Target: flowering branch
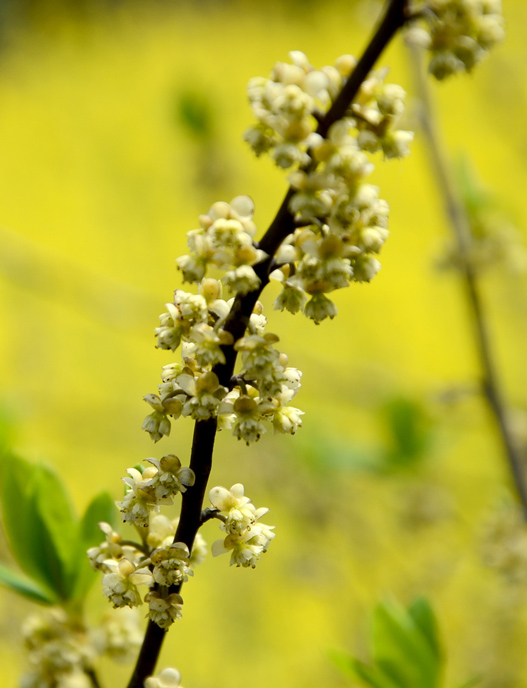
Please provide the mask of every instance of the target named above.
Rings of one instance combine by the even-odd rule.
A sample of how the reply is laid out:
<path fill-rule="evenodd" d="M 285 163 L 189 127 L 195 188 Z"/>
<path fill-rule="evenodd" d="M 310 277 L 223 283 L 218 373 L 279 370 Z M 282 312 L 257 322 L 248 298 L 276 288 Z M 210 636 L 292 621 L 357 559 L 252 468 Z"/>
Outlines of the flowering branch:
<path fill-rule="evenodd" d="M 414 47 L 412 50 L 414 69 L 420 103 L 420 120 L 427 144 L 431 162 L 455 238 L 459 263 L 472 323 L 472 333 L 479 359 L 482 373 L 481 387 L 490 409 L 495 419 L 514 486 L 521 504 L 523 518 L 527 522 L 527 483 L 520 448 L 517 443 L 510 425 L 492 350 L 485 308 L 479 287 L 477 270 L 472 259 L 472 246 L 473 242 L 470 220 L 453 181 L 442 143 L 431 100 L 430 90 L 423 72 L 420 50 Z"/>
<path fill-rule="evenodd" d="M 117 505 L 123 522 L 133 524 L 141 541 L 124 540 L 111 524 L 113 504 L 109 495 L 95 498 L 78 524 L 60 485 L 44 471 L 39 480 L 27 479 L 36 490 L 25 491 L 25 479 L 34 469 L 16 459 L 2 497 L 13 542 L 39 542 L 20 549 L 21 567 L 35 580 L 22 584 L 11 574 L 2 573 L 10 586 L 32 599 L 49 604 L 65 603 L 29 624 L 25 634 L 31 666 L 23 685 L 99 685 L 93 666 L 95 657 L 104 654 L 122 660 L 142 646 L 128 688 L 179 688 L 180 673 L 170 666 L 153 676 L 165 634 L 183 612 L 181 589 L 208 550 L 199 530 L 207 520 L 217 519 L 222 536 L 211 545 L 213 557 L 229 553 L 231 566 L 254 568 L 275 537 L 274 528 L 260 521 L 269 509 L 255 507 L 240 484 L 213 487 L 207 494 L 212 507 L 203 509 L 217 430 L 227 429 L 247 445 L 260 439 L 270 425 L 275 432 L 293 435 L 302 425 L 303 411 L 290 405 L 301 386 L 301 374 L 275 346 L 279 336 L 266 331 L 267 322 L 259 296 L 271 278 L 283 284 L 274 308 L 303 314 L 317 324 L 337 314 L 337 306 L 327 295 L 354 282 L 370 282 L 382 266 L 377 258 L 388 236 L 389 203 L 379 197 L 379 188 L 365 181 L 374 168 L 371 157 L 380 151 L 386 159 L 408 156 L 413 133 L 399 128 L 406 94 L 400 85 L 384 82 L 388 70 L 372 68 L 396 32 L 409 22 L 412 42 L 431 48 L 430 72 L 438 79 L 471 69 L 504 34 L 500 0 L 388 0 L 381 20 L 359 62 L 351 55 L 340 55 L 333 64 L 316 69 L 303 52 L 291 51 L 291 63 L 277 62 L 269 78 L 255 77 L 248 84 L 249 99 L 256 121 L 243 136 L 257 156 L 268 152 L 278 167 L 289 170 L 289 189 L 272 223 L 259 242 L 255 241 L 254 204 L 249 196 L 238 196 L 229 203 L 217 201 L 188 234 L 189 254 L 175 259 L 184 281 L 195 285 L 195 292 L 176 289 L 155 331 L 158 348 L 181 352 L 181 361 L 164 365 L 158 391 L 143 397 L 151 409 L 142 426 L 155 443 L 171 433 L 172 421 L 190 416 L 195 422 L 189 467 L 174 454 L 147 458 L 147 464 L 127 469 L 124 497 Z M 475 276 L 468 255 L 469 234 L 466 219 L 445 174 L 442 180 L 464 258 L 467 284 L 485 376 L 485 392 L 500 426 L 527 517 L 527 500 L 523 477 L 507 424 L 491 358 Z M 135 618 L 123 613 L 103 621 L 94 641 L 76 616 L 87 589 L 82 563 L 74 569 L 65 554 L 78 539 L 93 568 L 101 572 L 103 593 L 115 608 L 148 606 L 148 628 L 143 639 Z M 159 511 L 181 495 L 180 518 L 171 520 Z M 39 517 L 41 529 L 27 529 L 27 512 Z M 42 533 L 49 555 L 46 562 L 40 557 Z M 106 538 L 100 543 L 97 524 Z M 239 371 L 233 375 L 239 354 Z M 419 18 L 427 27 L 415 26 Z"/>
<path fill-rule="evenodd" d="M 326 136 L 331 126 L 345 115 L 364 81 L 384 50 L 396 33 L 405 23 L 408 0 L 388 0 L 385 11 L 377 29 L 352 73 L 332 105 L 317 127 L 317 133 L 322 136 Z M 295 220 L 290 208 L 291 201 L 296 191 L 294 187 L 290 186 L 276 215 L 268 229 L 258 244 L 258 248 L 267 254 L 268 258 L 257 265 L 255 271 L 260 281 L 260 286 L 247 294 L 237 296 L 224 326 L 233 336 L 235 341 L 242 337 L 248 325 L 250 316 L 261 293 L 269 280 L 270 266 L 277 250 L 286 237 L 295 231 Z M 224 348 L 226 363 L 219 365 L 214 369 L 221 383 L 225 385 L 233 373 L 237 352 L 230 346 Z M 315 162 L 311 159 L 305 168 L 311 168 Z"/>
<path fill-rule="evenodd" d="M 295 220 L 290 205 L 296 190 L 291 185 L 273 221 L 256 247 L 268 256 L 254 267 L 254 271 L 259 281 L 259 286 L 244 294 L 237 294 L 222 329 L 231 335 L 234 343 L 240 340 L 246 331 L 259 296 L 269 280 L 270 267 L 278 249 L 286 237 L 295 231 Z M 202 524 L 202 508 L 207 484 L 211 469 L 214 443 L 217 427 L 217 419 L 211 418 L 195 424 L 190 466 L 195 475 L 195 484 L 183 494 L 180 520 L 173 542 L 184 542 L 191 552 L 196 533 Z M 365 79 L 385 48 L 396 33 L 404 25 L 407 0 L 389 0 L 383 17 L 375 33 L 347 82 L 318 126 L 317 133 L 324 137 L 332 125 L 345 115 Z M 133 674 L 127 688 L 142 688 L 145 679 L 153 673 L 166 632 L 150 620 L 143 645 Z M 216 364 L 212 370 L 221 385 L 228 386 L 233 375 L 237 352 L 233 344 L 222 345 L 224 361 Z M 316 165 L 312 158 L 303 169 L 313 169 Z M 180 585 L 172 587 L 170 591 L 179 592 Z"/>

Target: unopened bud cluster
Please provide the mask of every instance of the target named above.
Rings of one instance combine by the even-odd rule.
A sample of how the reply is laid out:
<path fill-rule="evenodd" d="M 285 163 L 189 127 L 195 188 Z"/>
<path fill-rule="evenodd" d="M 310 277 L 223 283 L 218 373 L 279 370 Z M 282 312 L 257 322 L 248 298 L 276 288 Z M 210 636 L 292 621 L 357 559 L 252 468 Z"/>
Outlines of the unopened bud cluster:
<path fill-rule="evenodd" d="M 218 556 L 224 553 L 231 552 L 230 565 L 255 568 L 257 562 L 262 554 L 266 552 L 271 541 L 275 536 L 274 527 L 263 524 L 258 520 L 270 510 L 264 507 L 256 509 L 250 499 L 244 495 L 244 485 L 236 484 L 229 490 L 223 487 L 214 487 L 209 494 L 209 498 L 213 507 L 224 516 L 220 528 L 227 534 L 225 538 L 215 541 L 212 546 L 213 556 Z"/>
<path fill-rule="evenodd" d="M 258 122 L 246 132 L 245 137 L 257 155 L 268 152 L 279 167 L 292 169 L 289 180 L 294 191 L 289 207 L 298 228 L 280 247 L 274 263 L 280 267 L 270 275 L 282 283 L 283 289 L 275 303 L 275 308 L 295 313 L 301 310 L 316 323 L 336 315 L 338 309 L 326 295 L 353 282 L 371 281 L 381 267 L 377 257 L 388 236 L 388 204 L 379 197 L 379 189 L 365 181 L 374 168 L 370 155 L 381 150 L 385 158 L 401 158 L 407 156 L 414 133 L 398 128 L 404 109 L 405 90 L 395 84 L 385 83 L 386 69 L 373 71 L 361 86 L 345 117 L 332 125 L 324 139 L 316 130 L 357 63 L 351 55 L 343 55 L 331 66 L 315 69 L 302 52 L 290 52 L 291 64 L 277 63 L 269 79 L 259 77 L 250 81 L 248 91 L 249 99 Z"/>
<path fill-rule="evenodd" d="M 430 73 L 440 80 L 457 73 L 470 72 L 505 35 L 501 0 L 425 0 L 414 3 L 412 10 L 425 21 L 423 26 L 413 26 L 408 30 L 407 39 L 411 44 L 419 45 L 429 50 L 431 55 L 429 66 Z"/>

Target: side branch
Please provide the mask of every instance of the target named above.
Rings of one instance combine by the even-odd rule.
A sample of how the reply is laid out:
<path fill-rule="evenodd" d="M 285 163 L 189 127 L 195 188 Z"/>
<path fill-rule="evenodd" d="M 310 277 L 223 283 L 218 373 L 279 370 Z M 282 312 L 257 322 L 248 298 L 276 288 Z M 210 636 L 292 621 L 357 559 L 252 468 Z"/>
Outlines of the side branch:
<path fill-rule="evenodd" d="M 433 114 L 430 95 L 418 49 L 413 48 L 412 52 L 418 90 L 421 103 L 420 120 L 427 143 L 432 165 L 454 234 L 458 249 L 463 281 L 472 321 L 473 334 L 482 372 L 482 391 L 495 418 L 514 486 L 521 504 L 523 519 L 527 522 L 527 484 L 521 454 L 510 427 L 490 343 L 489 330 L 476 273 L 470 255 L 472 237 L 469 219 L 449 173 L 449 166 L 444 155 L 439 133 Z"/>

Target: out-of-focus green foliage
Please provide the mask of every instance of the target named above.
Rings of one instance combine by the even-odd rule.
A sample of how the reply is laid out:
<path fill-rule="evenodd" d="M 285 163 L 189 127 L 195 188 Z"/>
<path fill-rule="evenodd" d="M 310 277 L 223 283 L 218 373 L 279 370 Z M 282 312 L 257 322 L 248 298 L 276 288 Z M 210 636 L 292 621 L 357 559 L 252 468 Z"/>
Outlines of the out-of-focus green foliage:
<path fill-rule="evenodd" d="M 407 469 L 416 468 L 421 461 L 427 457 L 431 442 L 431 426 L 430 419 L 425 408 L 418 401 L 402 397 L 397 397 L 388 401 L 382 409 L 382 416 L 385 423 L 387 434 L 387 448 L 384 454 L 382 463 L 388 470 Z"/>
<path fill-rule="evenodd" d="M 438 688 L 444 684 L 444 678 L 446 659 L 439 636 L 438 624 L 430 602 L 422 596 L 413 601 L 406 609 L 392 597 L 377 605 L 372 616 L 370 646 L 371 661 L 366 663 L 343 652 L 333 652 L 332 657 L 335 664 L 342 673 L 352 679 L 358 679 L 360 683 L 371 688 Z M 467 688 L 480 682 L 477 676 L 459 688 Z"/>
<path fill-rule="evenodd" d="M 85 596 L 95 577 L 86 556 L 86 549 L 100 543 L 101 534 L 97 524 L 101 521 L 111 522 L 115 520 L 115 507 L 109 493 L 101 493 L 92 500 L 80 522 L 74 512 L 70 498 L 62 481 L 54 470 L 42 464 L 34 465 L 10 453 L 5 453 L 2 458 L 0 482 L 0 497 L 3 523 L 10 546 L 17 563 L 28 577 L 28 580 L 3 565 L 0 569 L 0 583 L 28 598 L 43 604 L 83 604 Z"/>
<path fill-rule="evenodd" d="M 392 599 L 388 599 L 377 606 L 373 614 L 370 646 L 371 662 L 367 663 L 341 654 L 334 655 L 337 665 L 344 671 L 372 688 L 438 688 L 442 682 L 444 657 L 438 636 L 437 623 L 431 606 L 426 598 L 418 598 L 406 609 Z"/>
<path fill-rule="evenodd" d="M 177 94 L 175 105 L 175 113 L 177 122 L 187 129 L 190 135 L 206 143 L 212 135 L 214 118 L 213 111 L 213 106 L 204 93 L 190 89 L 186 89 Z"/>
<path fill-rule="evenodd" d="M 376 421 L 378 430 L 376 444 L 365 445 L 343 440 L 339 435 L 314 433 L 308 428 L 298 439 L 303 458 L 314 470 L 323 473 L 330 467 L 339 470 L 359 470 L 374 471 L 388 475 L 392 473 L 415 473 L 422 469 L 430 457 L 434 439 L 434 426 L 428 410 L 421 400 L 397 395 L 388 398 L 371 411 L 372 420 Z"/>

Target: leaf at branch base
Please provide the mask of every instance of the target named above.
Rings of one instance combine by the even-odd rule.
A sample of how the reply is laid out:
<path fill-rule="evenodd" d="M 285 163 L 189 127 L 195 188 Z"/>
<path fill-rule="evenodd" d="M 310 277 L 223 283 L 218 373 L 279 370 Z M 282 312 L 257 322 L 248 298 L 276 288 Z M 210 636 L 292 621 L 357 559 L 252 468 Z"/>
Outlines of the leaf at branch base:
<path fill-rule="evenodd" d="M 53 605 L 57 603 L 57 599 L 47 592 L 34 581 L 23 576 L 0 564 L 0 584 L 23 596 L 32 601 L 45 605 Z"/>
<path fill-rule="evenodd" d="M 62 481 L 56 472 L 49 467 L 42 464 L 38 468 L 37 488 L 35 493 L 37 508 L 44 522 L 52 544 L 52 548 L 60 564 L 56 571 L 54 579 L 57 592 L 60 592 L 61 598 L 66 600 L 70 598 L 77 574 L 79 564 L 76 554 L 78 539 L 78 519 L 74 511 L 70 497 Z"/>
<path fill-rule="evenodd" d="M 62 600 L 68 600 L 74 573 L 74 557 L 76 530 L 76 519 L 67 494 L 59 478 L 50 468 L 32 464 L 8 452 L 2 457 L 0 495 L 3 519 L 6 534 L 14 556 L 23 571 L 31 578 Z"/>

